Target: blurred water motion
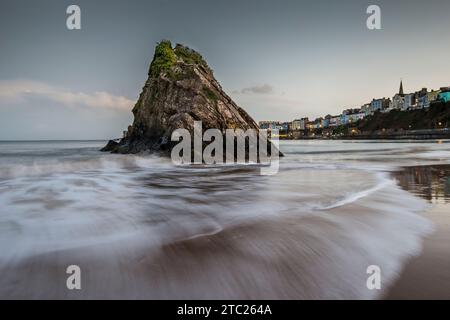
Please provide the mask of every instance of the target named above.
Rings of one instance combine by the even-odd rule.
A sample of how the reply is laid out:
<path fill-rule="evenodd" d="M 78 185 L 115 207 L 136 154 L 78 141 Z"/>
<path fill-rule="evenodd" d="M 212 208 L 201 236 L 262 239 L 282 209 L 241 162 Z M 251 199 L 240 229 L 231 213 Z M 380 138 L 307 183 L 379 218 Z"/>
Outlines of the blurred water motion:
<path fill-rule="evenodd" d="M 407 260 L 420 252 L 423 237 L 432 232 L 432 224 L 422 215 L 431 205 L 419 197 L 448 200 L 448 143 L 393 142 L 299 141 L 282 142 L 281 149 L 287 155 L 281 161 L 279 174 L 272 176 L 260 176 L 258 168 L 246 166 L 204 167 L 174 167 L 169 160 L 151 156 L 114 155 L 97 152 L 104 142 L 0 142 L 0 298 L 174 298 L 200 299 L 231 298 L 315 299 L 376 298 L 384 293 L 366 289 L 366 267 L 374 263 L 382 268 L 385 288 L 397 278 Z M 72 264 L 80 265 L 82 272 L 82 291 L 67 291 L 65 267 Z"/>

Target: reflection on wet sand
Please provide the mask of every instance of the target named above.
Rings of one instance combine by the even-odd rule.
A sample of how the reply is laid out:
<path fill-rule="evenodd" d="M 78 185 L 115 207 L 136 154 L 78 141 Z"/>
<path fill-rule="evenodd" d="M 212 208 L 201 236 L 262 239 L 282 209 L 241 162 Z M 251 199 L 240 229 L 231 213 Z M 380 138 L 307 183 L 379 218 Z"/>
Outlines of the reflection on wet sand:
<path fill-rule="evenodd" d="M 401 171 L 393 173 L 399 185 L 414 194 L 429 201 L 434 206 L 425 214 L 433 223 L 436 230 L 425 239 L 421 255 L 412 259 L 405 267 L 400 278 L 394 284 L 384 297 L 386 299 L 450 299 L 450 273 L 450 257 L 448 249 L 450 241 L 450 217 L 448 208 L 450 201 L 450 165 L 408 166 Z"/>
<path fill-rule="evenodd" d="M 450 165 L 429 165 L 427 166 L 413 166 L 404 168 L 404 169 L 393 174 L 402 188 L 433 203 L 450 203 Z"/>

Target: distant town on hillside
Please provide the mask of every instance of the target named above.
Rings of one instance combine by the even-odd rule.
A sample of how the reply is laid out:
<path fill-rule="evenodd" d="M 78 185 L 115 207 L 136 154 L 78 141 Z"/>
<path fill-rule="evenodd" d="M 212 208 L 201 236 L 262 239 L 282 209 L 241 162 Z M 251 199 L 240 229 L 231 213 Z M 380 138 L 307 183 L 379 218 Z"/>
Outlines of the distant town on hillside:
<path fill-rule="evenodd" d="M 375 99 L 359 107 L 346 109 L 337 115 L 328 115 L 311 120 L 307 116 L 289 122 L 273 121 L 259 121 L 260 129 L 266 129 L 270 132 L 278 129 L 280 138 L 293 139 L 300 138 L 358 136 L 365 137 L 383 134 L 404 135 L 407 130 L 416 135 L 420 130 L 429 135 L 429 130 L 434 130 L 433 133 L 438 132 L 438 136 L 443 135 L 435 130 L 443 131 L 443 134 L 448 135 L 448 129 L 450 114 L 450 86 L 430 91 L 425 88 L 412 93 L 404 93 L 402 80 L 398 92 L 391 98 L 386 97 Z M 438 111 L 427 112 L 433 106 L 439 107 Z M 375 121 L 381 124 L 367 125 Z M 391 118 L 399 120 L 394 123 Z"/>

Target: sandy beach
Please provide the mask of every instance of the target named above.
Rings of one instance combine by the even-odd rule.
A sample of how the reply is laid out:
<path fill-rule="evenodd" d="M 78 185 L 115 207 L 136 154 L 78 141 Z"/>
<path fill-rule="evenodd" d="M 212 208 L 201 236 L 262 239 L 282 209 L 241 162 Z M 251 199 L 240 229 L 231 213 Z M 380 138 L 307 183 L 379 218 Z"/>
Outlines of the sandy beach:
<path fill-rule="evenodd" d="M 435 226 L 435 232 L 430 235 L 425 239 L 422 253 L 417 257 L 413 258 L 405 267 L 400 277 L 391 288 L 385 298 L 388 299 L 450 299 L 450 267 L 450 256 L 448 246 L 450 242 L 450 206 L 447 204 L 436 204 L 430 211 L 426 213 L 426 217 L 432 220 Z"/>
<path fill-rule="evenodd" d="M 445 165 L 436 165 L 432 166 L 421 166 L 405 168 L 398 176 L 400 186 L 416 195 L 425 199 L 432 204 L 432 208 L 423 215 L 434 223 L 434 232 L 426 237 L 423 244 L 423 249 L 420 255 L 412 259 L 406 264 L 400 277 L 391 287 L 384 298 L 387 299 L 450 299 L 450 256 L 448 247 L 450 243 L 450 215 L 449 186 L 449 166 Z"/>
<path fill-rule="evenodd" d="M 450 194 L 448 184 L 450 168 L 441 159 L 448 156 L 447 144 L 416 142 L 402 143 L 394 142 L 296 141 L 282 143 L 284 157 L 277 175 L 261 176 L 257 167 L 235 166 L 191 168 L 175 167 L 165 158 L 103 154 L 97 150 L 105 142 L 31 142 L 3 143 L 0 153 L 0 298 L 5 299 L 348 299 L 449 298 L 449 219 L 446 213 Z M 376 264 L 382 271 L 382 291 L 367 288 L 367 267 Z M 75 264 L 81 269 L 81 290 L 69 290 L 65 283 L 68 278 L 66 268 Z"/>

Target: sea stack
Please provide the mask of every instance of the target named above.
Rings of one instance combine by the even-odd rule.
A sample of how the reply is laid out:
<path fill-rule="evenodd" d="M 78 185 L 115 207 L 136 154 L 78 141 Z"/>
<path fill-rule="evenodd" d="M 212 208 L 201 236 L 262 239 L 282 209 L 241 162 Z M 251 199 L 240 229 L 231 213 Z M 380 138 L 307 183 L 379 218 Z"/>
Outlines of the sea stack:
<path fill-rule="evenodd" d="M 149 69 L 148 78 L 138 100 L 133 109 L 134 121 L 119 142 L 111 141 L 101 150 L 116 153 L 127 153 L 158 152 L 168 154 L 177 142 L 171 141 L 172 131 L 181 128 L 187 129 L 192 133 L 194 129 L 194 121 L 201 121 L 203 131 L 209 129 L 220 129 L 223 133 L 227 129 L 252 129 L 259 130 L 257 123 L 223 91 L 219 83 L 214 77 L 211 69 L 199 53 L 185 46 L 178 44 L 173 48 L 170 41 L 164 40 L 157 44 L 152 62 Z"/>

